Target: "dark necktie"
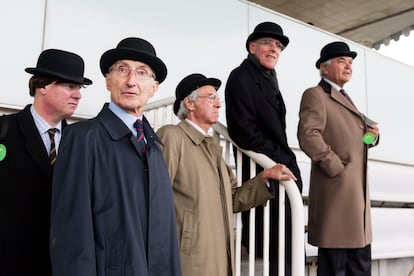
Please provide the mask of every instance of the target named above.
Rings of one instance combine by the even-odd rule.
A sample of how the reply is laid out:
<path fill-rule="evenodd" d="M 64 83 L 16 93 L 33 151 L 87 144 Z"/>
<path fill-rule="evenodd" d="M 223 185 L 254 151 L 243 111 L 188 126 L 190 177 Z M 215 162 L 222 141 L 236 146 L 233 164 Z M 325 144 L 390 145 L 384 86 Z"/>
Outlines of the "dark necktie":
<path fill-rule="evenodd" d="M 143 123 L 141 119 L 137 119 L 137 120 L 134 124 L 135 129 L 136 127 L 137 133 L 137 142 L 139 143 L 142 153 L 145 153 L 146 149 L 146 144 L 144 138 L 144 136 Z"/>
<path fill-rule="evenodd" d="M 56 128 L 50 128 L 48 131 L 48 132 L 50 139 L 50 155 L 49 153 L 50 160 L 50 164 L 53 166 L 55 164 L 57 155 L 56 154 L 56 147 L 54 138 L 56 133 L 59 130 Z"/>
<path fill-rule="evenodd" d="M 339 90 L 340 92 L 348 101 L 352 102 L 349 96 L 344 89 L 341 89 Z"/>
<path fill-rule="evenodd" d="M 344 89 L 340 89 L 340 93 L 355 107 L 354 103 L 353 102 L 346 91 Z"/>

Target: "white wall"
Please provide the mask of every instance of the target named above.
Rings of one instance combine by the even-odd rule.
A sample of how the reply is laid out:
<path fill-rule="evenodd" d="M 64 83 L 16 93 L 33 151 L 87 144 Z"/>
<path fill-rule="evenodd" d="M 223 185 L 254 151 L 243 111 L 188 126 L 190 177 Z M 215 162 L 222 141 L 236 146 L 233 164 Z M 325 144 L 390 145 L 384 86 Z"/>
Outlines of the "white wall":
<path fill-rule="evenodd" d="M 103 52 L 116 46 L 119 41 L 128 36 L 137 36 L 147 39 L 155 46 L 158 55 L 168 65 L 168 77 L 152 101 L 173 96 L 176 84 L 189 73 L 198 72 L 219 78 L 224 82 L 220 91 L 223 97 L 226 77 L 246 57 L 245 40 L 257 24 L 263 21 L 274 21 L 281 25 L 290 40 L 290 44 L 282 54 L 277 68 L 281 89 L 287 105 L 288 140 L 292 146 L 297 146 L 296 131 L 301 94 L 306 88 L 318 84 L 319 74 L 314 64 L 323 45 L 332 41 L 343 39 L 313 27 L 262 8 L 239 0 L 174 0 L 170 1 L 96 0 L 3 0 L 0 4 L 2 14 L 0 18 L 2 43 L 1 52 L 0 80 L 3 86 L 0 95 L 0 104 L 23 106 L 33 100 L 28 95 L 27 83 L 30 75 L 24 72 L 24 68 L 34 66 L 41 50 L 47 48 L 59 48 L 79 53 L 86 62 L 85 76 L 93 80 L 94 84 L 84 90 L 82 100 L 77 115 L 94 116 L 109 99 L 99 67 L 99 59 Z M 414 117 L 411 79 L 414 75 L 414 68 L 399 63 L 355 43 L 347 41 L 358 54 L 354 64 L 354 77 L 345 87 L 360 110 L 380 123 L 381 135 L 381 145 L 370 152 L 371 158 L 414 165 L 414 147 L 405 141 L 414 136 L 414 129 L 409 120 Z M 221 121 L 225 123 L 224 106 L 221 115 Z"/>

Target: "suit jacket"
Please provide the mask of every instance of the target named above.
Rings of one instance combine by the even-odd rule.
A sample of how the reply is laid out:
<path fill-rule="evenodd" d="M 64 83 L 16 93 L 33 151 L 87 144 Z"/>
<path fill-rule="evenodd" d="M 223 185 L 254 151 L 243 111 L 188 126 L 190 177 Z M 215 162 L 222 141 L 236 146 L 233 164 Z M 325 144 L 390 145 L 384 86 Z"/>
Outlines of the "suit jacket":
<path fill-rule="evenodd" d="M 292 171 L 298 179 L 297 184 L 300 190 L 302 189 L 302 183 L 299 169 L 297 164 L 295 155 L 288 145 L 286 134 L 286 124 L 285 119 L 286 111 L 284 102 L 281 94 L 275 95 L 271 86 L 271 82 L 263 76 L 255 66 L 249 59 L 245 59 L 240 66 L 232 71 L 227 81 L 225 92 L 226 102 L 226 115 L 228 132 L 233 141 L 241 148 L 265 154 L 277 163 L 282 163 L 292 170 Z"/>
<path fill-rule="evenodd" d="M 232 171 L 226 164 L 222 156 L 222 147 L 211 137 L 205 136 L 187 122 L 183 121 L 176 125 L 166 125 L 159 129 L 157 133 L 164 144 L 163 151 L 173 186 L 178 234 L 180 245 L 180 252 L 183 276 L 194 276 L 212 275 L 223 276 L 234 275 L 234 243 L 233 212 L 243 211 L 264 203 L 273 196 L 259 177 L 254 178 L 240 187 L 237 187 L 237 180 Z"/>
<path fill-rule="evenodd" d="M 7 152 L 5 159 L 0 162 L 0 219 L 1 223 L 0 230 L 0 275 L 51 275 L 50 259 L 48 247 L 50 220 L 50 209 L 52 174 L 53 170 L 48 155 L 30 111 L 30 104 L 20 112 L 7 116 L 9 123 L 7 134 L 2 143 L 6 146 Z M 66 127 L 66 121 L 61 125 Z"/>
<path fill-rule="evenodd" d="M 331 248 L 362 248 L 372 242 L 369 189 L 367 181 L 367 152 L 368 146 L 363 143 L 362 138 L 365 131 L 365 123 L 356 107 L 328 83 L 322 80 L 318 86 L 307 89 L 302 96 L 299 115 L 298 136 L 301 148 L 312 160 L 310 181 L 308 217 L 309 243 L 318 247 Z"/>
<path fill-rule="evenodd" d="M 53 184 L 50 248 L 54 275 L 65 276 L 101 276 L 106 275 L 181 276 L 172 190 L 168 172 L 159 145 L 159 140 L 144 117 L 144 130 L 147 142 L 146 155 L 142 154 L 136 138 L 125 124 L 110 110 L 106 104 L 96 118 L 70 125 L 65 131 L 59 150 L 59 157 L 56 163 Z"/>

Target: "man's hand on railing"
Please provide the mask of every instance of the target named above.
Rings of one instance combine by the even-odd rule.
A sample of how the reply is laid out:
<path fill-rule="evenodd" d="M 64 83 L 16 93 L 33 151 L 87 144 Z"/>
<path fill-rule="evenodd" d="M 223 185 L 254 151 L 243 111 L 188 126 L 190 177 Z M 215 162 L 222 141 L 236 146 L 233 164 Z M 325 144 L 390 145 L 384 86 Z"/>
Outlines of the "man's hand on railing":
<path fill-rule="evenodd" d="M 273 179 L 281 181 L 286 180 L 294 180 L 296 181 L 297 179 L 290 169 L 285 166 L 286 165 L 281 164 L 277 164 L 269 169 L 267 169 L 260 173 L 260 175 L 264 182 L 266 182 L 270 179 Z"/>

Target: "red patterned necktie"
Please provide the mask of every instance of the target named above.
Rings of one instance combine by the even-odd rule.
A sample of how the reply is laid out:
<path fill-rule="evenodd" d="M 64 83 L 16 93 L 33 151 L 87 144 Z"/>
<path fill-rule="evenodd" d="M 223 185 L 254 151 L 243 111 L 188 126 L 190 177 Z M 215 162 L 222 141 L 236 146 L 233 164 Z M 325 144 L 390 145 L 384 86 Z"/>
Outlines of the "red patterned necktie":
<path fill-rule="evenodd" d="M 50 164 L 53 166 L 55 164 L 57 155 L 56 154 L 56 147 L 54 138 L 56 133 L 59 130 L 56 128 L 51 128 L 46 132 L 48 132 L 50 140 L 50 151 L 49 155 L 50 159 Z"/>
<path fill-rule="evenodd" d="M 138 142 L 143 153 L 145 153 L 146 149 L 146 144 L 144 138 L 144 136 L 143 123 L 141 119 L 137 119 L 137 120 L 134 124 L 135 129 L 136 127 L 137 133 L 137 142 Z"/>

